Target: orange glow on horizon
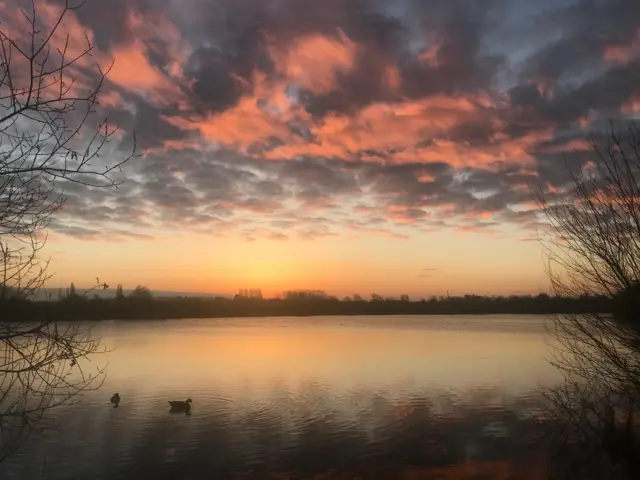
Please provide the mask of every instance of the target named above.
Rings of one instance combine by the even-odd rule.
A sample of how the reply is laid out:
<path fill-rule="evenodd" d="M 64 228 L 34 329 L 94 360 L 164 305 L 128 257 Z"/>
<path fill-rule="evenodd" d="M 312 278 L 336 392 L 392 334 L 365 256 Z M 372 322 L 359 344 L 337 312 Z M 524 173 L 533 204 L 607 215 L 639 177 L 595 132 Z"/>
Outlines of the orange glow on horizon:
<path fill-rule="evenodd" d="M 342 235 L 312 240 L 257 240 L 250 243 L 234 237 L 209 239 L 201 236 L 147 240 L 130 239 L 125 241 L 109 243 L 87 240 L 52 239 L 46 247 L 52 256 L 52 271 L 56 274 L 50 282 L 52 286 L 67 285 L 72 281 L 81 286 L 97 276 L 113 285 L 121 282 L 128 289 L 142 283 L 152 289 L 185 292 L 236 294 L 239 288 L 260 288 L 266 297 L 279 296 L 283 291 L 317 289 L 340 297 L 358 294 L 367 299 L 372 292 L 391 297 L 406 293 L 414 299 L 433 295 L 478 293 L 484 294 L 537 293 L 548 290 L 541 248 L 536 242 L 521 242 L 521 236 L 500 238 L 474 233 L 441 232 L 397 238 L 392 235 L 376 235 L 366 230 L 360 232 L 356 229 Z M 436 269 L 425 275 L 423 268 Z M 389 256 L 381 256 L 379 252 L 387 250 Z M 95 256 L 96 248 L 102 253 Z"/>

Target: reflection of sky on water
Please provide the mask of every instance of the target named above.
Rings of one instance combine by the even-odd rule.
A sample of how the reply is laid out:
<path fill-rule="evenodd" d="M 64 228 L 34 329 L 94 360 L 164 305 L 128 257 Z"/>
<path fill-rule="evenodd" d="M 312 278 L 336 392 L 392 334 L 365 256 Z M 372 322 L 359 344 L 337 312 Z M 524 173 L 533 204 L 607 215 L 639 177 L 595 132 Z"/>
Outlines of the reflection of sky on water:
<path fill-rule="evenodd" d="M 536 319 L 468 317 L 421 317 L 417 319 L 397 317 L 376 317 L 366 323 L 360 317 L 355 320 L 366 325 L 352 325 L 350 319 L 329 318 L 237 320 L 225 321 L 190 321 L 188 328 L 175 322 L 163 322 L 151 327 L 138 325 L 129 327 L 126 336 L 121 333 L 111 340 L 118 351 L 110 356 L 108 386 L 131 380 L 140 388 L 145 387 L 155 391 L 164 384 L 172 385 L 215 384 L 220 388 L 230 388 L 239 383 L 249 389 L 259 389 L 276 381 L 294 386 L 299 379 L 309 375 L 325 379 L 335 389 L 347 388 L 355 382 L 370 385 L 402 381 L 434 385 L 458 390 L 467 386 L 500 385 L 508 390 L 531 390 L 541 381 L 554 381 L 557 377 L 546 361 L 547 348 L 544 342 L 544 332 Z M 517 331 L 518 323 L 523 324 L 522 332 Z M 475 328 L 482 321 L 483 329 Z"/>
<path fill-rule="evenodd" d="M 248 465 L 257 470 L 272 462 L 272 471 L 299 470 L 303 464 L 320 473 L 324 461 L 348 463 L 358 459 L 384 459 L 403 462 L 407 454 L 413 462 L 442 465 L 472 456 L 492 456 L 487 448 L 514 449 L 513 439 L 539 398 L 531 394 L 540 384 L 559 378 L 543 358 L 546 353 L 544 331 L 538 319 L 501 317 L 337 318 L 325 319 L 277 319 L 130 323 L 105 323 L 96 330 L 114 350 L 107 354 L 108 375 L 101 391 L 86 395 L 81 404 L 57 413 L 60 431 L 49 434 L 44 441 L 35 441 L 6 467 L 19 478 L 28 478 L 32 467 L 47 458 L 47 469 L 65 474 L 46 478 L 81 478 L 89 474 L 88 465 L 94 465 L 98 477 L 126 476 L 137 469 L 163 476 L 188 460 L 224 478 Z M 167 399 L 194 398 L 193 416 L 168 416 Z M 123 399 L 118 409 L 109 408 L 108 399 L 117 390 Z M 507 448 L 505 434 L 513 444 Z"/>

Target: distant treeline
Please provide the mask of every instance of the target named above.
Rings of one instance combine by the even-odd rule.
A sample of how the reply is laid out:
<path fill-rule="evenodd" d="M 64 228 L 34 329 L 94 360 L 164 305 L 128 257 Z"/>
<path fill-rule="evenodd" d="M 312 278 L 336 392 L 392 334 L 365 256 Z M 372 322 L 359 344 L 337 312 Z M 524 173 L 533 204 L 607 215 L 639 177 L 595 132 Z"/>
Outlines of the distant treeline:
<path fill-rule="evenodd" d="M 387 299 L 374 295 L 371 300 L 347 298 L 341 300 L 315 293 L 296 292 L 287 294 L 282 299 L 265 299 L 238 295 L 234 298 L 209 298 L 177 297 L 155 298 L 149 293 L 139 291 L 137 295 L 127 296 L 120 295 L 115 298 L 89 298 L 85 296 L 75 295 L 48 301 L 31 301 L 14 298 L 0 303 L 0 314 L 4 320 L 29 321 L 46 319 L 67 320 L 165 319 L 225 317 L 304 316 L 331 315 L 396 315 L 477 314 L 546 314 L 611 312 L 611 300 L 605 297 L 564 298 L 542 294 L 535 296 L 503 296 L 489 297 L 473 295 L 458 297 L 434 297 L 426 300 L 410 301 L 406 295 L 399 299 Z"/>

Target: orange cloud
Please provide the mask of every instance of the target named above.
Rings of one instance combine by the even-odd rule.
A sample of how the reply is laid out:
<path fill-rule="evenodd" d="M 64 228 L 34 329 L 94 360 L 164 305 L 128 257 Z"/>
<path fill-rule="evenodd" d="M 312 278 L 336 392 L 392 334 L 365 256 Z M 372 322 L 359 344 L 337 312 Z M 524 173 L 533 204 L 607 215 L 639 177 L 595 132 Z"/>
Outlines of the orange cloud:
<path fill-rule="evenodd" d="M 288 144 L 275 148 L 266 154 L 267 158 L 288 158 L 304 155 L 313 155 L 336 156 L 347 158 L 355 153 L 371 150 L 378 150 L 382 151 L 411 149 L 421 141 L 447 138 L 449 130 L 468 122 L 493 122 L 499 127 L 499 121 L 491 116 L 500 105 L 500 100 L 483 93 L 455 96 L 438 95 L 419 100 L 394 103 L 378 103 L 367 106 L 353 116 L 337 113 L 329 114 L 320 122 L 312 123 L 308 129 L 314 138 L 313 143 L 299 137 L 290 139 Z M 400 158 L 397 161 L 416 161 Z M 440 142 L 447 143 L 446 139 Z"/>
<path fill-rule="evenodd" d="M 341 32 L 336 39 L 316 34 L 301 38 L 291 47 L 285 49 L 273 44 L 268 47 L 280 76 L 274 79 L 259 71 L 254 72 L 251 91 L 240 98 L 235 106 L 222 112 L 190 117 L 184 115 L 164 118 L 171 124 L 185 130 L 197 132 L 207 141 L 247 152 L 252 149 L 256 155 L 271 159 L 286 159 L 301 156 L 316 156 L 349 158 L 377 150 L 383 152 L 391 150 L 407 151 L 397 156 L 394 161 L 415 161 L 415 152 L 411 151 L 417 143 L 429 140 L 437 141 L 435 157 L 441 158 L 452 153 L 447 138 L 451 129 L 466 123 L 494 123 L 497 130 L 502 125 L 495 115 L 496 109 L 509 107 L 504 96 L 479 93 L 451 96 L 442 94 L 415 101 L 371 104 L 353 115 L 333 113 L 321 119 L 312 118 L 295 97 L 287 95 L 287 87 L 292 81 L 315 93 L 323 93 L 335 88 L 336 75 L 352 68 L 358 47 Z M 385 70 L 383 80 L 390 89 L 399 88 L 401 80 L 397 66 L 389 64 Z M 475 162 L 485 164 L 499 159 L 499 153 L 477 155 Z M 469 146 L 457 154 L 459 164 L 474 163 L 474 160 L 462 160 L 475 150 Z M 140 75 L 141 80 L 153 84 L 156 78 L 150 70 L 147 75 Z M 279 140 L 279 145 L 273 147 L 273 140 Z M 437 56 L 435 46 L 430 54 Z M 439 156 L 437 149 L 444 150 Z"/>
<path fill-rule="evenodd" d="M 169 123 L 184 130 L 197 132 L 207 141 L 235 148 L 243 152 L 247 152 L 248 148 L 255 145 L 265 145 L 268 140 L 275 138 L 285 141 L 291 141 L 292 134 L 289 123 L 296 123 L 303 124 L 311 120 L 311 116 L 286 93 L 286 82 L 279 80 L 270 80 L 263 72 L 255 71 L 252 80 L 253 90 L 240 98 L 235 106 L 219 113 L 212 113 L 205 116 L 166 116 L 162 118 Z"/>
<path fill-rule="evenodd" d="M 181 86 L 188 86 L 183 76 L 183 67 L 191 52 L 191 46 L 183 40 L 179 31 L 165 16 L 160 14 L 148 15 L 137 13 L 132 13 L 128 15 L 127 24 L 135 39 L 126 44 L 119 45 L 110 53 L 116 60 L 108 77 L 110 81 L 158 106 L 167 106 L 185 101 Z M 163 45 L 167 60 L 162 69 L 150 62 L 149 57 L 157 48 L 158 43 Z"/>
<path fill-rule="evenodd" d="M 288 81 L 296 83 L 303 88 L 315 94 L 325 93 L 334 89 L 336 84 L 336 78 L 339 73 L 345 73 L 352 69 L 357 51 L 357 45 L 346 36 L 343 31 L 339 29 L 337 38 L 330 38 L 317 33 L 294 39 L 294 46 L 288 45 L 283 49 L 273 44 L 269 48 L 270 56 L 274 59 L 277 71 L 285 76 Z"/>
<path fill-rule="evenodd" d="M 541 132 L 534 132 L 520 138 L 510 139 L 500 134 L 495 134 L 493 143 L 486 145 L 472 145 L 467 142 L 456 142 L 445 139 L 436 139 L 427 147 L 415 147 L 409 148 L 392 156 L 393 161 L 401 163 L 409 163 L 418 162 L 425 163 L 440 162 L 447 163 L 455 167 L 474 166 L 482 166 L 487 167 L 497 162 L 516 162 L 521 164 L 535 161 L 532 152 L 540 141 L 549 140 L 552 136 L 551 129 Z"/>
<path fill-rule="evenodd" d="M 67 45 L 66 56 L 67 59 L 75 58 L 81 55 L 87 48 L 87 38 L 92 45 L 94 44 L 94 36 L 93 31 L 82 25 L 78 20 L 73 11 L 67 11 L 51 39 L 52 52 L 55 48 L 61 50 Z M 50 32 L 53 29 L 63 13 L 63 9 L 61 6 L 52 4 L 45 1 L 37 4 L 37 17 Z M 86 65 L 96 61 L 90 57 L 85 57 L 80 61 Z"/>
<path fill-rule="evenodd" d="M 457 127 L 467 124 L 491 123 L 496 131 L 500 131 L 506 122 L 496 114 L 502 109 L 508 108 L 508 101 L 501 96 L 478 93 L 452 96 L 439 95 L 413 101 L 371 104 L 353 115 L 332 112 L 320 120 L 312 118 L 304 109 L 285 93 L 286 84 L 281 81 L 269 81 L 263 73 L 255 73 L 253 92 L 242 97 L 235 106 L 219 114 L 212 114 L 204 118 L 166 117 L 166 121 L 180 128 L 199 132 L 208 141 L 222 144 L 247 152 L 250 147 L 263 146 L 257 155 L 270 159 L 288 159 L 304 156 L 317 156 L 367 160 L 371 151 L 396 152 L 382 157 L 371 157 L 371 161 L 388 161 L 401 163 L 420 162 L 442 162 L 460 166 L 477 165 L 488 166 L 496 162 L 525 162 L 533 160 L 532 152 L 538 143 L 553 138 L 552 128 L 544 129 L 513 139 L 501 133 L 495 134 L 491 144 L 478 146 L 449 139 L 450 132 Z M 291 123 L 301 124 L 308 132 L 307 136 L 292 133 Z M 267 148 L 267 142 L 277 138 L 281 145 Z M 429 146 L 416 147 L 420 142 L 430 141 Z"/>
<path fill-rule="evenodd" d="M 31 48 L 31 32 L 35 28 L 36 49 L 40 48 L 44 40 L 51 34 L 47 44 L 37 58 L 42 72 L 51 72 L 40 91 L 40 97 L 46 99 L 56 99 L 60 94 L 59 71 L 64 53 L 65 65 L 62 76 L 67 97 L 86 95 L 87 90 L 95 87 L 88 72 L 96 69 L 101 53 L 94 50 L 89 56 L 87 50 L 94 42 L 94 32 L 81 24 L 73 11 L 66 11 L 60 6 L 44 1 L 38 2 L 34 27 L 29 23 L 32 15 L 29 9 L 24 13 L 15 5 L 11 5 L 0 1 L 0 16 L 2 20 L 2 32 L 10 38 L 24 52 L 29 52 Z M 15 84 L 27 88 L 29 80 L 28 75 L 30 70 L 28 62 L 15 48 L 11 54 L 11 69 L 12 79 Z"/>
<path fill-rule="evenodd" d="M 222 112 L 201 117 L 163 117 L 167 122 L 182 129 L 199 132 L 207 141 L 223 144 L 246 152 L 250 146 L 263 144 L 274 137 L 288 143 L 293 140 L 288 122 L 309 122 L 312 118 L 295 100 L 287 95 L 287 87 L 290 82 L 295 82 L 301 87 L 315 93 L 320 93 L 333 90 L 338 72 L 345 72 L 352 68 L 357 46 L 346 37 L 343 32 L 339 32 L 338 38 L 333 39 L 317 34 L 299 38 L 293 46 L 281 47 L 273 43 L 267 47 L 276 64 L 276 70 L 285 78 L 269 79 L 263 72 L 255 71 L 252 78 L 252 91 L 241 97 L 235 106 Z M 317 149 L 317 155 L 325 154 L 322 149 Z M 336 154 L 342 153 L 336 149 Z"/>
<path fill-rule="evenodd" d="M 50 68 L 60 63 L 60 52 L 64 52 L 66 60 L 77 59 L 64 73 L 65 86 L 72 86 L 71 93 L 83 94 L 85 90 L 95 87 L 90 71 L 97 71 L 98 65 L 104 72 L 114 63 L 108 75 L 109 81 L 155 104 L 163 106 L 184 101 L 180 85 L 189 86 L 182 75 L 183 65 L 192 50 L 189 44 L 182 39 L 179 30 L 162 14 L 146 15 L 131 12 L 127 19 L 127 25 L 134 37 L 133 41 L 116 47 L 109 53 L 98 50 L 94 42 L 94 32 L 80 23 L 73 11 L 66 11 L 50 40 Z M 31 27 L 23 14 L 17 9 L 0 2 L 0 13 L 4 21 L 3 30 L 8 31 L 11 38 L 20 43 L 29 42 L 28 33 Z M 63 7 L 43 0 L 37 4 L 37 28 L 43 36 L 54 28 L 63 13 Z M 117 92 L 108 90 L 109 82 L 104 87 L 100 99 L 102 105 L 116 108 L 133 109 L 132 104 L 124 101 Z M 168 58 L 162 69 L 149 61 L 149 56 L 159 44 L 163 45 L 163 57 Z M 28 68 L 21 68 L 19 56 L 13 55 L 14 72 L 28 72 Z M 56 95 L 58 91 L 56 84 L 49 92 L 45 91 L 44 96 Z M 93 47 L 90 55 L 83 55 L 88 48 L 87 39 Z"/>
<path fill-rule="evenodd" d="M 151 65 L 147 57 L 147 50 L 144 44 L 137 39 L 130 43 L 116 48 L 112 53 L 117 59 L 109 76 L 109 80 L 130 91 L 154 103 L 165 104 L 170 103 L 170 99 L 176 100 L 181 95 L 178 86 L 168 78 L 156 67 Z"/>
<path fill-rule="evenodd" d="M 382 102 L 370 104 L 354 114 L 330 113 L 321 119 L 313 118 L 294 97 L 287 94 L 287 87 L 292 81 L 315 93 L 323 93 L 335 88 L 336 74 L 351 69 L 358 47 L 341 32 L 337 39 L 315 34 L 301 38 L 292 47 L 284 49 L 273 43 L 268 47 L 280 76 L 274 79 L 259 71 L 254 72 L 251 91 L 242 96 L 234 106 L 222 112 L 190 117 L 184 115 L 164 118 L 169 123 L 182 129 L 199 133 L 206 141 L 232 148 L 267 159 L 290 159 L 302 156 L 317 156 L 370 161 L 413 162 L 442 162 L 460 166 L 477 165 L 488 166 L 498 162 L 525 162 L 533 160 L 532 152 L 538 143 L 552 138 L 552 129 L 545 129 L 514 139 L 499 133 L 495 135 L 491 144 L 478 146 L 450 139 L 450 133 L 458 127 L 469 124 L 490 124 L 498 133 L 507 121 L 499 113 L 511 108 L 505 95 L 484 92 L 453 95 L 436 95 L 421 99 L 390 103 Z M 398 68 L 391 63 L 385 70 L 383 79 L 390 88 L 397 88 L 401 81 Z M 437 58 L 437 46 L 428 49 L 428 58 Z M 383 157 L 371 156 L 372 151 L 382 152 Z M 149 73 L 148 80 L 152 85 L 156 77 Z M 416 147 L 426 142 L 428 146 Z"/>
<path fill-rule="evenodd" d="M 289 118 L 290 102 L 283 90 L 270 92 L 269 101 L 262 106 L 259 104 L 261 87 L 257 87 L 253 94 L 243 96 L 234 107 L 217 114 L 211 114 L 203 118 L 182 116 L 178 117 L 163 117 L 165 121 L 179 128 L 198 132 L 208 141 L 234 147 L 244 151 L 253 144 L 266 142 L 270 137 L 287 138 L 291 132 L 284 122 Z M 266 82 L 262 74 L 256 74 L 256 83 Z"/>

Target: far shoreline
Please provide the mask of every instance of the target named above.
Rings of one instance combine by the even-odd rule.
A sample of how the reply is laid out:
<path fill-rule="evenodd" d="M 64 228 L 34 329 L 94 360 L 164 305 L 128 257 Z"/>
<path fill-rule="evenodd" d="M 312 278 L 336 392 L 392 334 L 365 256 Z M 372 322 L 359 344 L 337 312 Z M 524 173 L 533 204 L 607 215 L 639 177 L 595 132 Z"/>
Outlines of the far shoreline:
<path fill-rule="evenodd" d="M 470 295 L 462 297 L 444 297 L 413 301 L 405 299 L 340 300 L 329 297 L 300 296 L 286 299 L 226 298 L 173 297 L 157 298 L 150 296 L 142 298 L 132 296 L 115 298 L 73 296 L 47 301 L 33 301 L 13 299 L 3 303 L 0 315 L 20 321 L 96 321 L 171 320 L 231 318 L 316 317 L 325 316 L 440 316 L 525 315 L 540 316 L 594 313 L 608 313 L 612 310 L 611 300 L 605 297 L 565 298 L 542 294 L 535 296 L 486 297 Z"/>

